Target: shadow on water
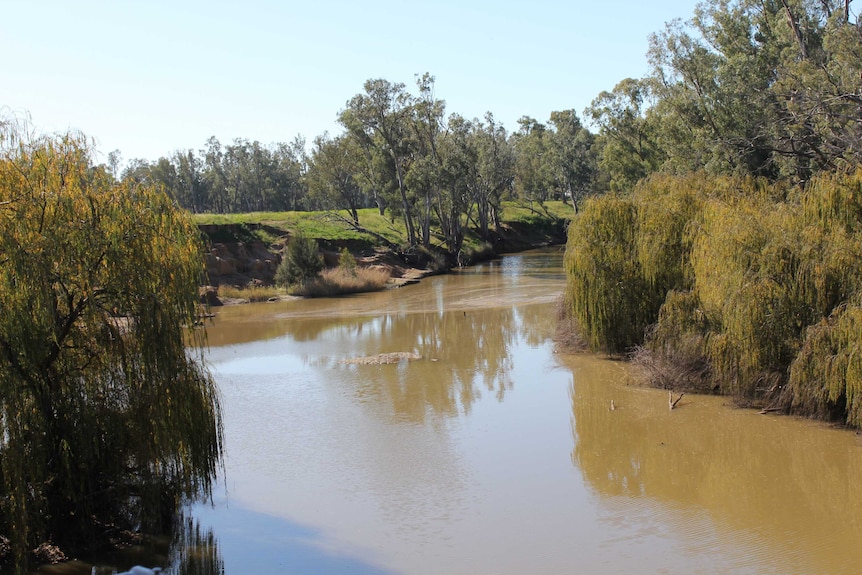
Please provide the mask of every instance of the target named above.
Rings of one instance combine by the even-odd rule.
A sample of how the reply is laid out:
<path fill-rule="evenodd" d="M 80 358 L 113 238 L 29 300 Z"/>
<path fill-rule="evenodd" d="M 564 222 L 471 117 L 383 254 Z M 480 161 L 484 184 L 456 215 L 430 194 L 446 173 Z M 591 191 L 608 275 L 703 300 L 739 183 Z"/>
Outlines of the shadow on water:
<path fill-rule="evenodd" d="M 355 575 L 396 575 L 391 572 L 358 559 L 328 550 L 320 532 L 292 521 L 245 509 L 229 508 L 222 506 L 211 507 L 202 505 L 194 508 L 194 515 L 200 523 L 218 532 L 217 544 L 220 561 L 212 563 L 215 568 L 220 566 L 222 570 L 172 571 L 168 573 L 179 575 L 212 575 L 224 573 L 266 573 L 277 567 L 279 574 L 301 574 L 312 573 L 320 575 L 350 574 Z"/>
<path fill-rule="evenodd" d="M 162 567 L 164 575 L 220 575 L 224 573 L 224 564 L 216 537 L 211 528 L 204 528 L 197 520 L 184 513 L 177 521 L 172 534 L 145 537 L 142 543 L 53 566 L 43 566 L 36 571 L 37 575 L 109 575 L 127 571 L 137 564 L 149 568 Z"/>
<path fill-rule="evenodd" d="M 167 538 L 151 540 L 149 544 L 126 549 L 88 561 L 73 561 L 55 566 L 45 566 L 36 571 L 36 575 L 91 575 L 94 566 L 96 575 L 109 575 L 129 569 L 135 565 L 162 566 L 164 575 L 223 575 L 227 573 L 269 573 L 276 565 L 280 574 L 353 575 L 397 575 L 392 572 L 351 557 L 328 551 L 320 533 L 312 529 L 291 521 L 243 509 L 228 508 L 199 505 L 192 510 L 194 518 L 186 517 L 180 521 L 170 545 Z"/>

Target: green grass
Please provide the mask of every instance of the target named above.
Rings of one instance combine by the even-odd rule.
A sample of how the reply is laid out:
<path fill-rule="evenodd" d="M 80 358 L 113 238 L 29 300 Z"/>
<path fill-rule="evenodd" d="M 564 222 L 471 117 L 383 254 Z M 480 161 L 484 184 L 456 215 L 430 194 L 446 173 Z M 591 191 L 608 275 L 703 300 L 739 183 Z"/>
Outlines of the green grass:
<path fill-rule="evenodd" d="M 334 241 L 375 241 L 372 236 L 352 229 L 344 222 L 333 216 L 333 212 L 323 211 L 300 212 L 291 210 L 290 212 L 256 212 L 229 214 L 198 214 L 194 216 L 197 224 L 260 224 L 296 235 Z M 387 238 L 394 243 L 399 243 L 404 235 L 404 224 L 398 219 L 393 225 L 387 216 L 381 216 L 375 208 L 359 210 L 360 225 Z M 334 212 L 342 218 L 350 217 L 346 211 Z"/>
<path fill-rule="evenodd" d="M 270 244 L 278 238 L 268 229 L 280 230 L 284 233 L 302 235 L 320 240 L 340 243 L 349 242 L 363 243 L 370 246 L 381 244 L 372 234 L 362 233 L 352 229 L 330 211 L 294 212 L 256 212 L 229 214 L 195 214 L 195 222 L 200 225 L 213 224 L 261 224 L 264 228 L 251 231 L 260 240 Z M 359 220 L 362 227 L 384 238 L 394 245 L 401 245 L 405 243 L 407 235 L 402 218 L 390 218 L 389 214 L 381 216 L 376 208 L 359 209 Z M 501 220 L 505 222 L 536 225 L 548 220 L 546 216 L 541 214 L 538 206 L 534 204 L 536 212 L 515 202 L 504 202 Z M 560 201 L 545 202 L 544 206 L 552 216 L 563 219 L 572 217 L 572 208 Z M 482 241 L 473 234 L 469 234 L 465 240 L 465 249 L 481 249 Z M 341 218 L 350 218 L 347 211 L 334 212 Z"/>
<path fill-rule="evenodd" d="M 502 220 L 510 222 L 531 223 L 538 221 L 548 219 L 542 214 L 543 210 L 538 205 L 534 203 L 534 210 L 531 211 L 528 206 L 520 202 L 503 202 L 503 209 Z M 574 216 L 572 206 L 561 201 L 546 201 L 543 205 L 547 212 L 554 217 L 561 219 L 570 219 Z"/>

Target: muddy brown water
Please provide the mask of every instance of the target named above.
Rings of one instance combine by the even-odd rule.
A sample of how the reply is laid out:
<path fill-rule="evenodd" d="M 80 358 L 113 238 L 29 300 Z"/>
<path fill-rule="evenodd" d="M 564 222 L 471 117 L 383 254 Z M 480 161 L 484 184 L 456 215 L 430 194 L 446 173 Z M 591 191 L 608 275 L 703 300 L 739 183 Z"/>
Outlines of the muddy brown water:
<path fill-rule="evenodd" d="M 550 249 L 521 254 L 389 292 L 354 297 L 247 305 L 221 309 L 209 329 L 208 361 L 223 393 L 227 455 L 225 473 L 212 503 L 191 508 L 195 533 L 168 555 L 140 559 L 186 573 L 331 573 L 415 575 L 466 574 L 720 573 L 841 574 L 862 570 L 862 443 L 855 433 L 813 422 L 734 409 L 721 398 L 686 395 L 676 410 L 669 411 L 666 393 L 634 385 L 630 366 L 593 355 L 568 356 L 553 352 L 554 304 L 564 285 L 561 251 Z M 395 363 L 355 360 L 395 354 L 403 358 Z"/>

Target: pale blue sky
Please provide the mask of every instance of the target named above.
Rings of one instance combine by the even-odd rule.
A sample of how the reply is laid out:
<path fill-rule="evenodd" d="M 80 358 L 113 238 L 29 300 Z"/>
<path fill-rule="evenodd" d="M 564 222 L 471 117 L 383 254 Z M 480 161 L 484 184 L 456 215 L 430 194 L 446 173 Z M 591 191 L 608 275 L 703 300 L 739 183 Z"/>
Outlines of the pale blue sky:
<path fill-rule="evenodd" d="M 647 71 L 648 34 L 660 31 L 668 20 L 691 18 L 697 0 L 638 1 L 620 0 L 535 0 L 521 2 L 478 0 L 402 1 L 386 0 L 283 2 L 264 0 L 207 1 L 161 0 L 139 1 L 79 0 L 0 0 L 0 51 L 3 61 L 0 77 L 0 105 L 17 113 L 30 113 L 33 125 L 41 131 L 80 130 L 94 139 L 102 155 L 119 148 L 124 158 L 156 159 L 181 148 L 201 149 L 212 134 L 225 144 L 239 137 L 268 144 L 291 141 L 298 133 L 310 141 L 322 132 L 338 133 L 337 114 L 370 77 L 405 83 L 415 94 L 414 76 L 428 71 L 436 77 L 436 96 L 447 101 L 447 110 L 472 119 L 490 111 L 512 132 L 523 114 L 545 122 L 552 110 L 575 109 L 580 116 L 596 95 L 626 77 L 642 77 Z"/>

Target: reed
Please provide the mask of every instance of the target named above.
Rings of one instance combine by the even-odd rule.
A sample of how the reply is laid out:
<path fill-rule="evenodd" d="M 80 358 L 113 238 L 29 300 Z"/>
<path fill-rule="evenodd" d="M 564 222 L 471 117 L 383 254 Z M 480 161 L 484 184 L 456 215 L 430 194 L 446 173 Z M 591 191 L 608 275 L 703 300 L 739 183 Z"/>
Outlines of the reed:
<path fill-rule="evenodd" d="M 241 286 L 221 285 L 217 288 L 219 297 L 225 298 L 246 300 L 250 302 L 262 302 L 281 297 L 287 293 L 285 289 L 274 286 Z"/>
<path fill-rule="evenodd" d="M 356 268 L 354 273 L 340 267 L 325 270 L 315 278 L 290 287 L 289 291 L 291 295 L 310 297 L 328 297 L 356 293 L 380 291 L 388 287 L 390 276 L 390 271 L 374 268 Z"/>

